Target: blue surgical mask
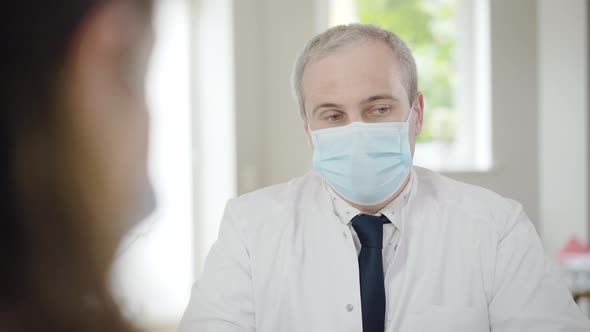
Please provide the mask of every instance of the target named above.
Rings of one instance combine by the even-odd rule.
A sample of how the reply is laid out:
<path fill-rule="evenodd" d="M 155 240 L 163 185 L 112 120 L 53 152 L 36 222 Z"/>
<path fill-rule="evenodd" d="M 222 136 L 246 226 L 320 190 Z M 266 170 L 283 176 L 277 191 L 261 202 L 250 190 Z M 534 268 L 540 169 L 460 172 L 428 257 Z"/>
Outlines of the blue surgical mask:
<path fill-rule="evenodd" d="M 319 172 L 336 192 L 349 201 L 361 205 L 374 205 L 384 202 L 400 189 L 407 177 L 412 166 L 412 158 L 409 140 L 409 125 L 408 121 L 413 113 L 413 109 L 405 122 L 372 123 L 354 122 L 345 126 L 310 131 L 314 148 L 313 157 L 313 168 Z"/>

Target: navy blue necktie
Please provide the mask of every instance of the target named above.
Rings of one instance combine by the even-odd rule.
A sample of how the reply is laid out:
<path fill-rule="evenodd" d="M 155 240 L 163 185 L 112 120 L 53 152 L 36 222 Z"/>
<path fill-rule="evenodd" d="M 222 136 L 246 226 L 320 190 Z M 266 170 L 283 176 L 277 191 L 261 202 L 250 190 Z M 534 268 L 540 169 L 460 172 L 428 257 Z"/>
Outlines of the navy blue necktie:
<path fill-rule="evenodd" d="M 361 248 L 359 258 L 359 270 L 362 312 L 363 332 L 383 332 L 385 327 L 385 315 L 386 305 L 382 256 L 383 242 L 383 225 L 391 222 L 384 216 L 375 216 L 360 214 L 352 219 L 352 225 L 356 232 L 361 242 Z"/>

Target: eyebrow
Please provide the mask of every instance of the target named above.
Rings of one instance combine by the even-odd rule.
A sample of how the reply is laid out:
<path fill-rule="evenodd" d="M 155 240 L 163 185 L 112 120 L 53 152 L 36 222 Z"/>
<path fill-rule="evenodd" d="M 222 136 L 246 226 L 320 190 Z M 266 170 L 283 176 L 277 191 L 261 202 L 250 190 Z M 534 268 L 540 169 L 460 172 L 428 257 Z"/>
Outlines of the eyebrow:
<path fill-rule="evenodd" d="M 365 104 L 380 100 L 390 100 L 397 103 L 399 100 L 391 95 L 387 94 L 382 94 L 378 95 L 374 95 L 364 99 L 359 103 L 361 104 Z M 318 111 L 323 108 L 340 108 L 343 106 L 342 105 L 334 103 L 324 103 L 317 106 L 313 109 L 312 114 L 314 114 Z"/>
<path fill-rule="evenodd" d="M 338 104 L 332 103 L 324 103 L 317 106 L 313 109 L 312 114 L 314 114 L 319 110 L 323 108 L 340 108 L 343 106 Z"/>
<path fill-rule="evenodd" d="M 380 100 L 382 100 L 386 99 L 391 100 L 395 102 L 399 102 L 399 100 L 391 95 L 387 94 L 380 94 L 382 95 L 377 95 L 371 96 L 362 100 L 360 104 L 365 104 Z"/>

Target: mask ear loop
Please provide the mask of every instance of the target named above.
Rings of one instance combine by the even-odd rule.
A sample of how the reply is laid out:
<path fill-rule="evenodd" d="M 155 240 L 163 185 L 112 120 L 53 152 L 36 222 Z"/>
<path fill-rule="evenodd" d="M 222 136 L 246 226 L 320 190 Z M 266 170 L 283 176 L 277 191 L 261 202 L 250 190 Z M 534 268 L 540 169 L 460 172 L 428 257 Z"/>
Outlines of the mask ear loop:
<path fill-rule="evenodd" d="M 309 121 L 305 120 L 307 127 L 308 133 L 309 134 L 305 136 L 309 137 L 307 139 L 308 146 L 313 150 L 314 148 L 312 134 L 312 130 Z"/>
<path fill-rule="evenodd" d="M 414 104 L 413 102 L 409 113 L 407 117 L 404 121 L 405 122 L 409 122 L 411 118 L 415 111 L 414 108 Z"/>

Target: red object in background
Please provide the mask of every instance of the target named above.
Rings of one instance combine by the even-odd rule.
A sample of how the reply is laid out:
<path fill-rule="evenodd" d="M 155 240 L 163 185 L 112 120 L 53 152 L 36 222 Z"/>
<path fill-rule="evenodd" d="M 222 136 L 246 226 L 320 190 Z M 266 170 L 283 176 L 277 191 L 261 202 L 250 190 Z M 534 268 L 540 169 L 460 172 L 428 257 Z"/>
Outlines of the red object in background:
<path fill-rule="evenodd" d="M 590 246 L 589 246 L 581 241 L 576 237 L 572 236 L 564 246 L 560 250 L 557 258 L 559 263 L 563 264 L 572 259 L 590 257 Z"/>

